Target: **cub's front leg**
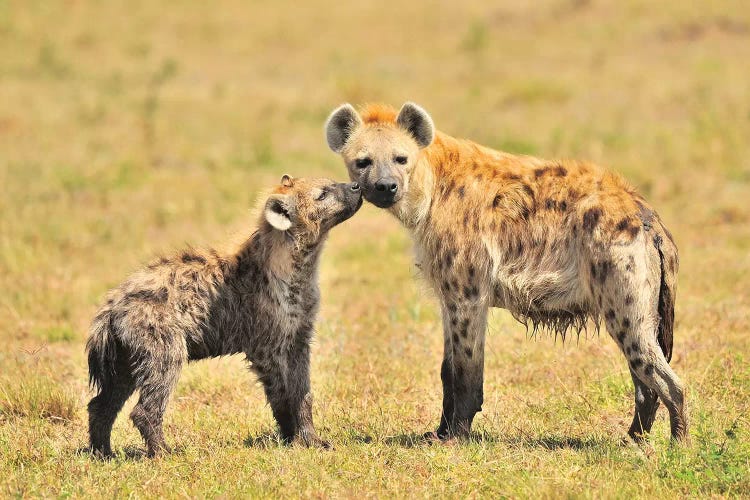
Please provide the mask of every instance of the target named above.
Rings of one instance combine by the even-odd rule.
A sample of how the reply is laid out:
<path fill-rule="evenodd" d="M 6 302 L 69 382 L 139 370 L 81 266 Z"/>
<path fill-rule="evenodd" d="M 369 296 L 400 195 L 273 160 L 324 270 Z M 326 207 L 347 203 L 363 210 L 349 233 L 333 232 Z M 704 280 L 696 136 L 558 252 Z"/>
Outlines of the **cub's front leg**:
<path fill-rule="evenodd" d="M 312 415 L 312 403 L 313 399 L 310 389 L 309 358 L 309 344 L 292 347 L 287 351 L 279 364 L 268 368 L 261 377 L 266 395 L 273 412 L 274 417 L 279 426 L 281 437 L 286 443 L 297 443 L 310 447 L 331 447 L 328 443 L 319 438 L 314 427 Z"/>

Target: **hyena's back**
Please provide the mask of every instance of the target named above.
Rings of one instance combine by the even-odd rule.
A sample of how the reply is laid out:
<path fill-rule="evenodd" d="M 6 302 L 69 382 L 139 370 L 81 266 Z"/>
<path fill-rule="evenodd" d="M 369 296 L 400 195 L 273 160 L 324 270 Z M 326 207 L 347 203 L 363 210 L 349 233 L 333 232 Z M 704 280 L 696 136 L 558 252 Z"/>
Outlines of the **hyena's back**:
<path fill-rule="evenodd" d="M 167 365 L 173 361 L 181 362 L 220 354 L 216 352 L 190 352 L 193 342 L 211 346 L 209 323 L 209 305 L 221 291 L 222 267 L 228 264 L 217 256 L 190 251 L 183 254 L 175 260 L 162 258 L 132 276 L 108 294 L 106 302 L 92 322 L 88 344 L 90 383 L 99 389 L 111 381 L 113 368 L 119 370 L 121 375 L 130 375 L 136 387 L 144 384 L 143 373 L 149 373 L 153 365 Z M 136 353 L 143 362 L 131 365 L 129 358 Z M 217 340 L 210 351 L 222 349 Z"/>

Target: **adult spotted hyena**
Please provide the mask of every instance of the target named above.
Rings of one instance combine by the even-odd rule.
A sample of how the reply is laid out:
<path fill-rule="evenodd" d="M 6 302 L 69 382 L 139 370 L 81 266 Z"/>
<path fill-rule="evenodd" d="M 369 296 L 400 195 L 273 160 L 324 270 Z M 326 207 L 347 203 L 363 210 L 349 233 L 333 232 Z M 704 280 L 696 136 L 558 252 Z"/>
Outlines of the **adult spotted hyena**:
<path fill-rule="evenodd" d="M 324 446 L 313 428 L 309 371 L 309 347 L 319 303 L 317 272 L 320 253 L 329 230 L 353 215 L 362 204 L 361 191 L 356 183 L 342 184 L 323 179 L 294 179 L 284 175 L 281 183 L 268 198 L 257 230 L 236 251 L 224 254 L 213 250 L 189 250 L 169 258 L 162 258 L 132 276 L 108 294 L 106 303 L 94 318 L 87 346 L 90 381 L 99 391 L 88 405 L 90 441 L 93 453 L 104 456 L 111 456 L 110 436 L 113 423 L 124 403 L 137 388 L 141 395 L 130 417 L 146 442 L 150 457 L 168 449 L 162 430 L 162 420 L 169 398 L 184 364 L 189 361 L 243 352 L 261 381 L 284 441 L 297 441 L 308 446 Z"/>
<path fill-rule="evenodd" d="M 635 415 L 628 434 L 639 441 L 651 430 L 659 397 L 669 409 L 672 438 L 679 440 L 688 435 L 683 385 L 670 366 L 678 254 L 673 239 L 654 210 L 619 176 L 590 163 L 574 161 L 552 161 L 503 153 L 435 131 L 431 117 L 420 107 L 408 102 L 399 112 L 382 105 L 369 105 L 359 113 L 348 103 L 335 110 L 325 124 L 329 147 L 344 158 L 351 180 L 360 183 L 366 200 L 391 212 L 412 232 L 420 266 L 441 300 L 444 332 L 444 357 L 442 365 L 443 410 L 436 436 L 442 439 L 469 435 L 473 418 L 483 403 L 484 342 L 488 307 L 506 308 L 520 321 L 547 328 L 563 336 L 571 329 L 580 333 L 588 319 L 604 320 L 608 331 L 627 359 L 635 388 Z"/>

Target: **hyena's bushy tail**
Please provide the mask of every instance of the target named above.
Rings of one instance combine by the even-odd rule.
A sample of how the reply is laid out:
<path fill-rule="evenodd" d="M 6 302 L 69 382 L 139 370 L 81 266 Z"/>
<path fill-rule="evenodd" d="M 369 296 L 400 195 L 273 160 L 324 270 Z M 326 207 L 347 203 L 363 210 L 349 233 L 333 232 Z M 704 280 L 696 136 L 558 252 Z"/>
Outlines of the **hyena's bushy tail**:
<path fill-rule="evenodd" d="M 659 255 L 661 276 L 658 304 L 659 321 L 657 339 L 667 361 L 671 361 L 673 346 L 674 314 L 676 285 L 678 266 L 678 251 L 670 233 L 660 222 L 655 226 L 661 230 L 654 237 L 653 241 Z"/>
<path fill-rule="evenodd" d="M 117 341 L 114 334 L 112 311 L 105 307 L 96 315 L 92 322 L 86 348 L 88 355 L 89 377 L 89 385 L 99 393 L 105 387 L 110 386 L 115 374 L 114 372 L 117 359 Z"/>

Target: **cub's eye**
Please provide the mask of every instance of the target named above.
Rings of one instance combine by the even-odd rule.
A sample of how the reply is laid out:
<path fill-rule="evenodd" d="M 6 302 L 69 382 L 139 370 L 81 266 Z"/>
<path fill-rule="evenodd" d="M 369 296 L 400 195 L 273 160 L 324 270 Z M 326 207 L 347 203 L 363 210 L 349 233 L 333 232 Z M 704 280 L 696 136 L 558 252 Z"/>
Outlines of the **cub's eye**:
<path fill-rule="evenodd" d="M 395 162 L 399 164 L 404 165 L 407 163 L 408 159 L 406 156 L 396 156 L 394 159 Z"/>
<path fill-rule="evenodd" d="M 327 193 L 326 191 L 322 191 L 320 195 L 317 196 L 316 201 L 321 201 L 325 199 L 327 195 Z"/>
<path fill-rule="evenodd" d="M 363 158 L 355 160 L 355 163 L 356 167 L 361 169 L 369 166 L 372 164 L 372 160 L 369 158 Z"/>

